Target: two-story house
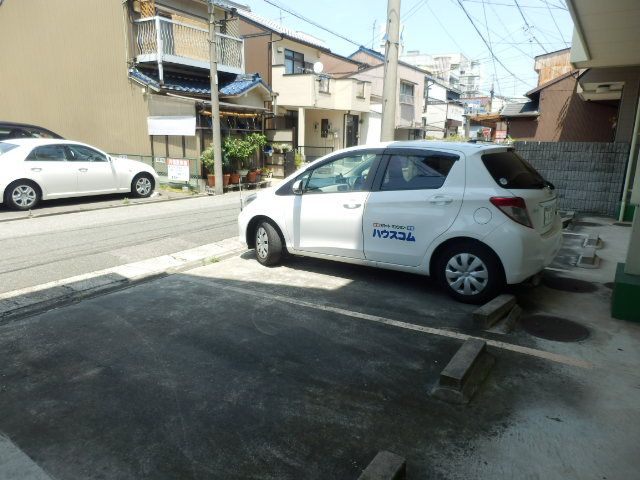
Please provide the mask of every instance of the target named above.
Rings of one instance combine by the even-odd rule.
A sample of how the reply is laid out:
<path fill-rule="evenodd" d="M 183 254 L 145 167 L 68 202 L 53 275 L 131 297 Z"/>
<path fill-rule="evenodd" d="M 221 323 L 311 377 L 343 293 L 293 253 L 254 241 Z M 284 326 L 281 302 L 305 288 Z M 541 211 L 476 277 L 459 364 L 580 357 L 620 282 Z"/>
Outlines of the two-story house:
<path fill-rule="evenodd" d="M 208 2 L 204 0 L 86 0 L 82 2 L 33 0 L 0 3 L 0 44 L 4 46 L 0 79 L 0 119 L 42 125 L 70 139 L 87 142 L 109 152 L 155 157 L 196 158 L 211 139 L 211 131 L 208 29 L 209 25 Z M 218 80 L 223 129 L 225 133 L 262 130 L 262 118 L 271 99 L 270 88 L 259 76 L 245 73 L 244 43 L 238 32 L 238 17 L 233 14 L 234 3 L 228 1 L 215 3 L 218 59 Z"/>
<path fill-rule="evenodd" d="M 424 139 L 424 132 L 422 116 L 424 105 L 425 81 L 425 71 L 419 68 L 404 62 L 398 62 L 398 71 L 397 100 L 395 126 L 395 140 L 401 140 Z M 376 51 L 361 46 L 358 51 L 349 56 L 350 59 L 367 66 L 354 73 L 347 74 L 347 77 L 371 82 L 371 105 L 368 126 L 366 133 L 366 143 L 380 141 L 381 127 L 382 97 L 384 78 L 384 55 Z"/>
<path fill-rule="evenodd" d="M 464 118 L 464 107 L 460 99 L 461 92 L 441 81 L 430 76 L 425 76 L 425 99 L 422 117 L 424 130 L 427 137 L 440 139 L 463 134 L 462 130 Z"/>
<path fill-rule="evenodd" d="M 273 106 L 274 119 L 268 124 L 274 129 L 292 129 L 294 133 L 292 140 L 293 145 L 308 161 L 337 149 L 364 143 L 360 131 L 367 130 L 371 84 L 367 79 L 341 78 L 345 73 L 357 71 L 360 65 L 356 62 L 331 52 L 323 41 L 305 33 L 293 30 L 246 9 L 238 8 L 239 30 L 245 45 L 245 66 L 247 70 L 259 73 L 272 88 L 275 96 Z"/>

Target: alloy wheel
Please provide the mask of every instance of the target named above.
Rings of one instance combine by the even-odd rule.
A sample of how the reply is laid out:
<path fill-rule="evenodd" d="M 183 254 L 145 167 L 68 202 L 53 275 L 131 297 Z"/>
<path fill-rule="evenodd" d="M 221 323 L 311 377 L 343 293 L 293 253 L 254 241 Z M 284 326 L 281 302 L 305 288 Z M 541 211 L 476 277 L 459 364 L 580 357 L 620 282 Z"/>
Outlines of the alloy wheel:
<path fill-rule="evenodd" d="M 460 253 L 452 257 L 447 263 L 445 270 L 445 277 L 448 284 L 454 291 L 462 295 L 475 295 L 481 292 L 487 286 L 489 277 L 488 270 L 484 262 L 478 257 L 469 253 Z"/>
<path fill-rule="evenodd" d="M 267 233 L 265 229 L 262 226 L 258 228 L 256 235 L 256 250 L 259 257 L 263 259 L 267 257 L 268 253 L 269 245 Z"/>
<path fill-rule="evenodd" d="M 152 185 L 150 180 L 146 177 L 142 177 L 137 180 L 135 187 L 136 191 L 139 195 L 144 196 L 148 195 L 152 188 Z"/>
<path fill-rule="evenodd" d="M 14 203 L 19 207 L 23 208 L 27 208 L 32 206 L 36 203 L 37 199 L 37 193 L 33 187 L 29 185 L 18 185 L 12 192 L 11 196 Z"/>

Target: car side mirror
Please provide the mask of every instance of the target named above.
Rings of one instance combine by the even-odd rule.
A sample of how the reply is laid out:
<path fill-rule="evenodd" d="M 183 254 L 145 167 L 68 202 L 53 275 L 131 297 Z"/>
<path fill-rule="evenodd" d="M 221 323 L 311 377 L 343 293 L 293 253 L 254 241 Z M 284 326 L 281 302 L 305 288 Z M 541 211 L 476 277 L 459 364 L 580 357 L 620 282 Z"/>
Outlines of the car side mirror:
<path fill-rule="evenodd" d="M 293 184 L 292 188 L 292 192 L 296 195 L 302 195 L 303 193 L 303 180 L 296 180 Z"/>

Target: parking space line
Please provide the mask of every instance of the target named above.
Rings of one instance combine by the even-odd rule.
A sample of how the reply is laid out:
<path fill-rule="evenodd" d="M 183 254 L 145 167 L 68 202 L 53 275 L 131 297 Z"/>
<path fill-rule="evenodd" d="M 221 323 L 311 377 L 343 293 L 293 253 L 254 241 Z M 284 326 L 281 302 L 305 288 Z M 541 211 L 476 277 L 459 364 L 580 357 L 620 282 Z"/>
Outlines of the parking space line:
<path fill-rule="evenodd" d="M 341 315 L 410 330 L 464 341 L 471 338 L 475 338 L 486 342 L 489 346 L 546 360 L 569 366 L 584 368 L 593 368 L 592 364 L 582 360 L 546 351 L 493 340 L 441 329 L 408 323 L 374 315 L 348 310 L 342 308 L 317 304 L 271 293 L 264 293 L 239 287 L 235 287 L 213 282 L 206 284 L 213 284 L 221 289 L 232 291 L 246 295 L 250 295 L 280 302 L 338 314 Z"/>

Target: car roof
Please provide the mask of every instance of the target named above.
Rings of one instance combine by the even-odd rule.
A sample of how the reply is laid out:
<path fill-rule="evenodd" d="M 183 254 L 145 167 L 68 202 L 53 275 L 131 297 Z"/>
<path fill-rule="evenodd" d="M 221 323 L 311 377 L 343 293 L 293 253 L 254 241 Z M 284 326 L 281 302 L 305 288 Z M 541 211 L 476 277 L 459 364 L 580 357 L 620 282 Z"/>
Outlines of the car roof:
<path fill-rule="evenodd" d="M 455 150 L 467 154 L 471 154 L 486 150 L 504 149 L 509 146 L 489 143 L 457 142 L 430 140 L 413 140 L 411 141 L 400 141 L 388 142 L 386 146 L 388 148 L 415 148 L 432 149 Z"/>
<path fill-rule="evenodd" d="M 8 139 L 1 142 L 5 143 L 9 143 L 21 146 L 34 147 L 43 145 L 62 144 L 72 144 L 85 145 L 84 143 L 61 139 L 52 139 L 30 138 L 17 138 L 15 139 Z"/>
<path fill-rule="evenodd" d="M 492 150 L 503 150 L 509 147 L 509 145 L 488 143 L 458 142 L 431 140 L 411 140 L 407 141 L 401 141 L 379 142 L 355 146 L 340 150 L 340 152 L 345 151 L 355 151 L 364 149 L 381 148 L 404 148 L 455 150 L 470 155 L 481 151 Z"/>
<path fill-rule="evenodd" d="M 3 121 L 0 120 L 0 127 L 9 128 L 23 128 L 34 129 L 49 133 L 61 139 L 63 138 L 58 134 L 54 132 L 47 128 L 38 125 L 15 122 Z"/>

